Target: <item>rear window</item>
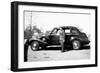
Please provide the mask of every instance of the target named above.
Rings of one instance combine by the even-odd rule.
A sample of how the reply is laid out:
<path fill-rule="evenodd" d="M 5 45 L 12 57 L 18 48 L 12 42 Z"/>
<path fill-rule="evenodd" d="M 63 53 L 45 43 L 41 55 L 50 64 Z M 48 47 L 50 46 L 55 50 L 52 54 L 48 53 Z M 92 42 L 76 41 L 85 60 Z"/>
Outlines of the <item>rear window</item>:
<path fill-rule="evenodd" d="M 79 31 L 75 29 L 72 29 L 72 33 L 75 34 L 79 34 Z"/>

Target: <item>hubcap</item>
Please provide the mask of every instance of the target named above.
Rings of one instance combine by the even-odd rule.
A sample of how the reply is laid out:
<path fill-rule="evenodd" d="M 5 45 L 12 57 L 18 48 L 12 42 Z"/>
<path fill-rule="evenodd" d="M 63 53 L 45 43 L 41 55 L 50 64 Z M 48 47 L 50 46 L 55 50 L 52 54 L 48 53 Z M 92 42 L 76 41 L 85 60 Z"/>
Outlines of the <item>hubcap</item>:
<path fill-rule="evenodd" d="M 73 44 L 73 49 L 79 49 L 80 48 L 80 44 L 79 41 L 74 41 Z"/>
<path fill-rule="evenodd" d="M 45 41 L 45 38 L 42 38 L 43 41 Z"/>
<path fill-rule="evenodd" d="M 37 50 L 38 48 L 38 42 L 34 42 L 31 47 L 33 51 L 34 50 Z"/>

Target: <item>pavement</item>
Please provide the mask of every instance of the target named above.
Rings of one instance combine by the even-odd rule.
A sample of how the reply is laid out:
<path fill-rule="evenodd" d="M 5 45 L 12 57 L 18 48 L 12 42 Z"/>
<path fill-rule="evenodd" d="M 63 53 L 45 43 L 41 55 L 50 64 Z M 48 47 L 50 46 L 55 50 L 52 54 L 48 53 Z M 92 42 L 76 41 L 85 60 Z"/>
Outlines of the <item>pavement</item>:
<path fill-rule="evenodd" d="M 60 49 L 53 50 L 53 49 L 46 50 L 32 51 L 30 47 L 28 50 L 28 62 L 39 61 L 52 61 L 65 60 L 78 60 L 82 59 L 80 60 L 85 59 L 90 59 L 90 49 L 86 49 L 76 50 L 66 50 L 66 51 L 62 53 Z"/>

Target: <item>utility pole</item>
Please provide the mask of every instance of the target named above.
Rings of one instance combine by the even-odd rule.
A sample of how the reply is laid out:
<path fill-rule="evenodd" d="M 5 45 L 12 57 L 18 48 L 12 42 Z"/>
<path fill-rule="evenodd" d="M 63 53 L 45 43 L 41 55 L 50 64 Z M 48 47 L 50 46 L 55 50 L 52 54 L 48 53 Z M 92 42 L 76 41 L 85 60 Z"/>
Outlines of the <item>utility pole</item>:
<path fill-rule="evenodd" d="M 31 10 L 30 21 L 31 26 L 32 24 L 32 12 Z"/>
<path fill-rule="evenodd" d="M 30 17 L 30 28 L 32 31 L 32 12 L 31 10 Z"/>

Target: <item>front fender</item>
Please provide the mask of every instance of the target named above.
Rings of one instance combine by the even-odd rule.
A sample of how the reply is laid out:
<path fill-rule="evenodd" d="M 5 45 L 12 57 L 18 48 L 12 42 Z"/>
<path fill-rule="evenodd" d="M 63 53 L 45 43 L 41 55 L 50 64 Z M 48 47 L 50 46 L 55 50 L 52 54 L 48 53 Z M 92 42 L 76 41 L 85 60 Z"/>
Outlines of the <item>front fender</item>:
<path fill-rule="evenodd" d="M 44 42 L 44 41 L 37 38 L 32 38 L 28 41 L 30 41 L 30 45 L 33 41 L 38 41 L 38 42 L 43 44 L 47 44 L 47 42 Z"/>

